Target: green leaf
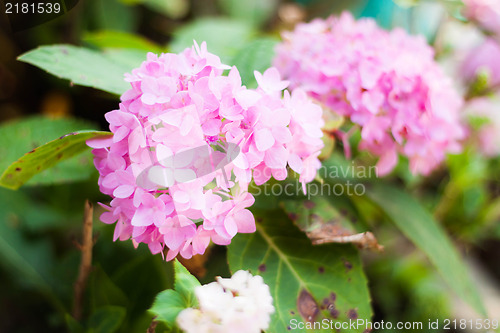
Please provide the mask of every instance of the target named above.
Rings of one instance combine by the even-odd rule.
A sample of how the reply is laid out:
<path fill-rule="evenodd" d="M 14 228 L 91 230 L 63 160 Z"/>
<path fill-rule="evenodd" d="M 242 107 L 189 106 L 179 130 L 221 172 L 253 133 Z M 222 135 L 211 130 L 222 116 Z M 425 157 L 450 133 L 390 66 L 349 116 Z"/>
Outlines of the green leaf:
<path fill-rule="evenodd" d="M 256 0 L 252 1 L 230 0 L 218 0 L 218 4 L 220 5 L 224 12 L 233 18 L 242 21 L 246 21 L 252 24 L 259 25 L 264 23 L 271 18 L 277 8 L 278 2 L 277 0 Z"/>
<path fill-rule="evenodd" d="M 173 266 L 171 262 L 166 262 L 159 256 L 143 255 L 137 254 L 133 259 L 124 264 L 120 265 L 118 269 L 112 276 L 112 280 L 123 290 L 127 290 L 127 297 L 130 301 L 129 316 L 140 314 L 150 307 L 156 296 L 159 292 L 172 286 L 173 282 Z M 137 274 L 137 272 L 149 272 L 146 274 Z"/>
<path fill-rule="evenodd" d="M 58 45 L 42 46 L 20 56 L 18 60 L 32 64 L 60 78 L 68 79 L 74 84 L 92 87 L 112 93 L 120 95 L 130 87 L 129 83 L 124 81 L 124 74 L 130 72 L 134 67 L 138 67 L 140 63 L 133 67 L 123 65 L 121 62 L 117 62 L 111 57 L 99 52 L 87 48 L 64 44 Z"/>
<path fill-rule="evenodd" d="M 169 328 L 175 327 L 176 319 L 179 313 L 183 310 L 190 307 L 186 305 L 185 301 L 181 295 L 177 292 L 173 290 L 169 289 L 162 292 L 158 294 L 153 305 L 149 311 L 157 316 L 156 320 L 165 322 Z"/>
<path fill-rule="evenodd" d="M 45 202 L 34 200 L 23 191 L 18 191 L 14 192 L 0 187 L 0 210 L 4 211 L 1 215 L 6 213 L 11 216 L 8 218 L 15 220 L 16 227 L 30 233 L 40 234 L 48 229 L 53 229 L 59 227 L 68 226 L 68 216 Z M 81 219 L 81 216 L 78 216 L 78 223 Z"/>
<path fill-rule="evenodd" d="M 34 208 L 30 206 L 20 207 L 17 201 L 21 198 L 29 202 L 20 192 L 14 192 L 0 188 L 0 264 L 5 271 L 12 275 L 12 278 L 24 287 L 32 288 L 44 295 L 51 304 L 62 314 L 66 312 L 65 307 L 61 301 L 56 295 L 53 276 L 53 272 L 55 265 L 55 256 L 49 239 L 45 238 L 28 238 L 23 234 L 22 225 L 23 218 L 19 213 Z"/>
<path fill-rule="evenodd" d="M 142 4 L 150 9 L 159 13 L 165 15 L 170 18 L 178 19 L 184 16 L 188 13 L 189 9 L 189 0 L 170 0 L 166 1 L 162 0 L 121 0 L 122 2 L 130 4 Z"/>
<path fill-rule="evenodd" d="M 165 51 L 160 46 L 138 35 L 121 31 L 105 30 L 94 32 L 89 32 L 84 35 L 83 40 L 99 48 L 120 48 L 141 50 L 158 53 Z"/>
<path fill-rule="evenodd" d="M 165 322 L 170 328 L 174 328 L 177 315 L 184 309 L 197 306 L 198 302 L 194 292 L 195 287 L 200 286 L 199 281 L 192 275 L 189 272 L 179 261 L 175 260 L 174 265 L 175 275 L 174 290 L 166 290 L 158 294 L 152 306 L 149 311 L 157 316 L 157 320 Z"/>
<path fill-rule="evenodd" d="M 367 194 L 375 203 L 379 205 L 386 214 L 407 237 L 428 256 L 429 260 L 433 263 L 451 288 L 464 300 L 468 303 L 480 314 L 485 316 L 486 312 L 477 289 L 469 275 L 467 269 L 446 233 L 434 219 L 431 214 L 424 209 L 421 205 L 410 196 L 403 191 L 387 185 L 373 184 L 374 186 L 367 190 Z"/>
<path fill-rule="evenodd" d="M 186 48 L 193 47 L 193 39 L 200 45 L 204 41 L 206 42 L 208 51 L 215 54 L 220 57 L 223 63 L 230 64 L 232 57 L 240 51 L 250 39 L 253 33 L 252 26 L 243 22 L 234 20 L 219 18 L 205 18 L 197 20 L 190 24 L 185 25 L 174 33 L 174 38 L 170 46 L 171 52 L 181 52 Z"/>
<path fill-rule="evenodd" d="M 50 243 L 48 239 L 38 240 L 29 240 L 23 237 L 18 225 L 17 215 L 11 212 L 7 204 L 9 203 L 2 200 L 0 207 L 0 256 L 3 265 L 9 267 L 22 278 L 24 283 L 36 286 L 41 290 L 46 291 L 50 289 L 50 272 L 54 265 L 54 259 Z"/>
<path fill-rule="evenodd" d="M 113 333 L 117 331 L 124 319 L 126 314 L 126 308 L 119 306 L 105 306 L 99 308 L 93 312 L 90 318 L 88 323 L 93 333 Z"/>
<path fill-rule="evenodd" d="M 418 0 L 393 0 L 398 6 L 403 7 L 412 7 L 418 5 L 420 1 Z"/>
<path fill-rule="evenodd" d="M 354 184 L 361 183 L 369 179 L 377 179 L 377 170 L 375 165 L 365 165 L 363 162 L 354 160 L 348 161 L 342 153 L 333 152 L 328 159 L 322 162 L 322 166 L 318 172 L 318 176 L 327 182 L 332 184 Z"/>
<path fill-rule="evenodd" d="M 71 118 L 53 119 L 41 116 L 33 116 L 26 118 L 4 122 L 0 126 L 0 156 L 3 156 L 0 160 L 0 170 L 5 170 L 8 166 L 25 153 L 35 148 L 67 133 L 90 128 L 96 125 L 83 120 Z"/>
<path fill-rule="evenodd" d="M 133 69 L 134 68 L 138 68 L 147 58 L 147 51 L 139 49 L 117 48 L 103 48 L 103 53 L 107 56 L 111 58 L 117 63 L 125 67 Z"/>
<path fill-rule="evenodd" d="M 89 279 L 90 301 L 92 309 L 97 309 L 103 306 L 113 305 L 120 306 L 125 306 L 129 304 L 129 301 L 126 295 L 109 277 L 100 266 L 96 266 L 93 270 Z"/>
<path fill-rule="evenodd" d="M 81 153 L 89 148 L 85 142 L 89 139 L 110 136 L 110 132 L 90 131 L 73 132 L 35 148 L 7 167 L 0 178 L 0 186 L 12 189 L 17 189 L 37 174 L 52 167 L 58 163 Z M 0 149 L 0 153 L 4 150 L 14 147 L 7 155 L 6 161 L 10 160 L 13 155 L 17 155 L 20 149 L 29 150 L 29 146 L 45 139 L 37 134 L 43 134 L 52 129 L 60 132 L 60 127 L 68 128 L 82 127 L 83 124 L 72 120 L 63 120 L 53 121 L 42 118 L 32 118 L 32 119 L 4 125 L 0 129 L 0 141 L 4 149 Z M 32 182 L 32 184 L 45 184 L 82 179 L 80 171 L 91 170 L 92 163 L 88 160 L 80 160 L 65 165 L 66 172 L 62 175 L 60 170 L 56 173 L 49 174 L 45 173 L 38 181 Z M 89 177 L 89 172 L 84 173 L 85 178 Z M 12 145 L 8 145 L 9 141 L 14 141 Z M 51 133 L 51 138 L 56 133 Z"/>
<path fill-rule="evenodd" d="M 274 49 L 279 41 L 278 39 L 268 37 L 264 37 L 252 41 L 244 46 L 233 58 L 232 64 L 237 67 L 242 79 L 242 83 L 250 87 L 256 87 L 256 81 L 254 75 L 254 71 L 258 71 L 262 73 L 271 66 L 272 59 L 274 55 Z"/>
<path fill-rule="evenodd" d="M 84 333 L 85 331 L 82 325 L 68 313 L 66 313 L 65 316 L 66 325 L 69 333 Z"/>
<path fill-rule="evenodd" d="M 313 231 L 326 225 L 332 226 L 340 234 L 352 234 L 365 231 L 358 224 L 354 225 L 356 218 L 354 211 L 351 209 L 350 204 L 345 198 L 340 196 L 336 197 L 332 200 L 325 196 L 318 195 L 312 197 L 308 200 L 287 199 L 282 202 L 282 207 L 289 217 L 302 231 L 306 232 Z"/>
<path fill-rule="evenodd" d="M 125 31 L 131 32 L 136 31 L 139 23 L 139 17 L 141 13 L 135 9 L 122 3 L 120 0 L 94 0 L 86 4 L 84 14 L 82 15 L 82 19 L 88 20 L 91 26 L 101 29 Z"/>
<path fill-rule="evenodd" d="M 174 287 L 175 289 L 183 299 L 187 307 L 192 307 L 197 305 L 198 303 L 197 299 L 194 293 L 194 290 L 196 287 L 201 285 L 199 282 L 179 261 L 175 260 L 174 264 L 175 274 L 175 278 Z"/>
<path fill-rule="evenodd" d="M 361 216 L 346 195 L 332 195 L 330 184 L 321 184 L 324 188 L 321 194 L 313 196 L 307 200 L 300 198 L 285 198 L 281 204 L 282 207 L 289 217 L 301 231 L 305 232 L 314 245 L 326 243 L 350 243 L 362 249 L 368 249 L 377 251 L 381 251 L 383 248 L 378 242 L 368 226 L 359 218 Z M 318 184 L 310 183 L 308 187 Z M 307 193 L 312 193 L 309 188 Z"/>
<path fill-rule="evenodd" d="M 272 317 L 269 332 L 287 332 L 291 323 L 312 321 L 319 322 L 324 319 L 340 322 L 347 321 L 350 317 L 368 320 L 371 318 L 370 299 L 366 280 L 358 253 L 352 246 L 333 244 L 312 246 L 308 238 L 295 227 L 282 211 L 268 211 L 254 212 L 257 220 L 257 232 L 250 234 L 239 234 L 232 241 L 228 249 L 228 260 L 232 271 L 245 270 L 261 275 L 270 288 L 276 310 Z M 360 330 L 347 330 L 342 332 L 359 332 Z M 307 332 L 298 328 L 296 332 Z"/>

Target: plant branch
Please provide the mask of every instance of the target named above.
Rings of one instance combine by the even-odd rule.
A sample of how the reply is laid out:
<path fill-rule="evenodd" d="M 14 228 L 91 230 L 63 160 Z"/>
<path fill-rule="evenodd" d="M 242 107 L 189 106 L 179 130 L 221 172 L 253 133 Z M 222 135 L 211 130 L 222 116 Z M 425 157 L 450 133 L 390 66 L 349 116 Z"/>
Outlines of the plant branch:
<path fill-rule="evenodd" d="M 82 244 L 79 246 L 82 253 L 78 277 L 74 285 L 73 317 L 77 320 L 81 320 L 82 314 L 84 293 L 91 269 L 93 240 L 92 228 L 93 224 L 93 205 L 87 200 L 85 203 L 83 229 L 82 240 Z"/>
<path fill-rule="evenodd" d="M 159 323 L 154 319 L 158 318 L 155 316 L 152 321 L 146 332 L 147 333 L 155 333 L 157 324 Z"/>

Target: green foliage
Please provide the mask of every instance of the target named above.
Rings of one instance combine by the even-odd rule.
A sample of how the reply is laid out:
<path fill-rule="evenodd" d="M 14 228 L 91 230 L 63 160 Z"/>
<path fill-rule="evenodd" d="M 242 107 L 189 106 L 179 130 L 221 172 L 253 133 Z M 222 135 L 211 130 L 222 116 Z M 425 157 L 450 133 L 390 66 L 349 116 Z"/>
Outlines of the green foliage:
<path fill-rule="evenodd" d="M 185 15 L 189 8 L 189 4 L 188 0 L 171 0 L 167 1 L 161 0 L 119 0 L 125 4 L 134 5 L 141 4 L 145 6 L 154 11 L 172 18 L 179 18 Z"/>
<path fill-rule="evenodd" d="M 56 138 L 72 132 L 90 128 L 96 126 L 87 121 L 72 119 L 52 119 L 41 116 L 33 116 L 22 119 L 5 122 L 0 125 L 0 153 L 2 157 L 0 160 L 0 170 L 4 170 L 13 162 L 23 154 Z"/>
<path fill-rule="evenodd" d="M 116 30 L 130 32 L 134 31 L 137 27 L 138 16 L 135 9 L 122 3 L 120 0 L 95 0 L 89 3 L 88 8 L 90 9 L 87 18 L 97 29 Z"/>
<path fill-rule="evenodd" d="M 147 311 L 158 293 L 173 286 L 172 275 L 173 271 L 171 263 L 164 261 L 161 256 L 152 256 L 147 247 L 140 246 L 135 250 L 130 242 L 124 242 L 114 243 L 110 241 L 113 232 L 109 225 L 97 224 L 96 235 L 99 231 L 100 236 L 94 248 L 94 266 L 89 278 L 86 307 L 88 314 L 85 319 L 79 323 L 87 329 L 92 329 L 93 317 L 103 309 L 117 309 L 124 313 L 124 317 L 116 322 L 117 332 L 124 333 L 137 332 L 143 333 L 150 326 L 153 316 Z M 159 327 L 157 332 L 162 332 Z"/>
<path fill-rule="evenodd" d="M 188 307 L 197 306 L 197 300 L 194 291 L 195 287 L 200 286 L 199 281 L 181 264 L 177 261 L 174 262 L 175 274 L 175 281 L 174 285 L 175 291 L 179 293 L 185 303 L 188 304 Z"/>
<path fill-rule="evenodd" d="M 17 216 L 12 213 L 7 205 L 7 201 L 2 200 L 2 204 L 0 207 L 0 255 L 2 263 L 11 267 L 12 270 L 23 277 L 23 282 L 36 287 L 46 292 L 50 291 L 51 284 L 50 279 L 50 272 L 53 266 L 54 258 L 49 239 L 29 240 L 20 232 L 18 224 Z M 0 194 L 6 191 L 1 190 Z"/>
<path fill-rule="evenodd" d="M 450 287 L 463 299 L 467 302 L 481 315 L 486 315 L 486 311 L 476 288 L 468 273 L 466 268 L 462 260 L 445 232 L 428 212 L 414 199 L 403 191 L 391 186 L 387 185 L 374 184 L 367 194 L 374 202 L 378 204 L 396 226 L 425 253 L 441 274 Z"/>
<path fill-rule="evenodd" d="M 76 320 L 69 314 L 65 314 L 65 319 L 67 327 L 69 333 L 84 333 L 85 331 L 84 327 Z"/>
<path fill-rule="evenodd" d="M 231 17 L 238 20 L 249 22 L 255 25 L 260 25 L 267 22 L 277 9 L 278 5 L 278 0 L 256 0 L 252 1 L 230 0 L 218 0 L 218 3 L 225 13 L 226 13 Z"/>
<path fill-rule="evenodd" d="M 14 156 L 19 156 L 19 151 L 26 151 L 32 148 L 32 150 L 7 167 L 0 179 L 0 185 L 12 189 L 17 189 L 37 174 L 89 149 L 85 142 L 90 139 L 109 136 L 110 132 L 90 131 L 84 131 L 72 132 L 38 147 L 38 142 L 45 142 L 47 136 L 54 138 L 54 134 L 61 131 L 66 132 L 70 129 L 80 128 L 90 126 L 86 122 L 68 119 L 50 120 L 46 118 L 35 117 L 30 119 L 6 124 L 0 128 L 0 154 L 4 150 L 7 157 L 4 161 L 12 161 Z M 88 178 L 90 174 L 92 165 L 88 155 L 80 160 L 74 160 L 63 165 L 59 168 L 53 168 L 49 170 L 40 177 L 32 181 L 30 185 L 41 184 L 48 184 Z M 5 167 L 2 162 L 1 168 Z"/>
<path fill-rule="evenodd" d="M 278 42 L 277 39 L 269 37 L 263 37 L 254 40 L 245 45 L 233 58 L 232 63 L 238 70 L 242 79 L 243 84 L 250 88 L 256 87 L 257 85 L 254 75 L 254 71 L 258 71 L 262 73 L 271 66 L 271 62 L 274 55 L 274 49 Z"/>
<path fill-rule="evenodd" d="M 170 45 L 170 51 L 175 53 L 183 51 L 186 48 L 193 46 L 193 39 L 200 45 L 204 40 L 207 44 L 207 48 L 209 52 L 216 54 L 220 57 L 223 63 L 228 64 L 232 64 L 232 59 L 245 45 L 250 39 L 254 33 L 252 26 L 244 22 L 223 18 L 206 18 L 196 20 L 191 23 L 184 26 L 179 29 L 174 33 L 174 37 Z"/>
<path fill-rule="evenodd" d="M 303 231 L 310 232 L 321 228 L 327 225 L 332 226 L 338 234 L 352 234 L 367 231 L 358 223 L 352 223 L 357 220 L 356 215 L 349 201 L 342 197 L 333 198 L 326 196 L 315 196 L 309 200 L 291 199 L 285 200 L 281 203 L 283 208 L 293 222 Z"/>
<path fill-rule="evenodd" d="M 127 90 L 129 86 L 124 80 L 124 73 L 130 72 L 134 67 L 125 66 L 122 62 L 117 62 L 111 57 L 97 51 L 86 48 L 62 44 L 60 45 L 41 46 L 22 55 L 18 59 L 36 66 L 58 77 L 70 80 L 72 84 L 87 86 L 106 91 L 115 94 L 121 94 Z"/>
<path fill-rule="evenodd" d="M 476 76 L 471 84 L 469 88 L 468 95 L 469 98 L 480 97 L 486 93 L 487 93 L 491 85 L 492 78 L 490 77 L 491 75 L 488 70 L 484 70 L 479 69 L 477 72 Z"/>
<path fill-rule="evenodd" d="M 122 66 L 129 68 L 135 68 L 139 67 L 146 58 L 148 53 L 144 50 L 139 49 L 117 48 L 105 48 L 102 53 L 111 58 Z"/>
<path fill-rule="evenodd" d="M 102 48 L 120 48 L 142 50 L 149 52 L 160 53 L 164 50 L 156 44 L 144 38 L 137 35 L 121 31 L 105 30 L 86 33 L 83 38 L 84 41 L 97 47 Z"/>
<path fill-rule="evenodd" d="M 442 221 L 449 231 L 464 241 L 472 243 L 477 243 L 486 238 L 490 238 L 493 227 L 500 219 L 498 200 L 495 188 L 499 185 L 499 179 L 497 175 L 498 165 L 493 161 L 489 160 L 470 146 L 459 155 L 448 156 L 447 162 L 450 180 L 442 184 L 440 194 L 436 201 L 435 216 Z"/>
<path fill-rule="evenodd" d="M 418 5 L 420 1 L 418 0 L 393 0 L 398 6 L 405 7 L 412 7 Z"/>
<path fill-rule="evenodd" d="M 450 291 L 440 276 L 417 249 L 405 254 L 397 253 L 397 247 L 387 246 L 384 256 L 379 256 L 367 264 L 366 271 L 371 284 L 371 290 L 380 314 L 390 322 L 404 321 L 409 322 L 426 322 L 430 320 L 449 318 L 452 314 L 451 309 Z M 397 237 L 396 231 L 386 236 Z"/>
<path fill-rule="evenodd" d="M 36 233 L 30 233 L 27 224 L 38 224 L 44 226 L 49 225 L 53 227 L 56 221 L 61 221 L 65 216 L 53 210 L 50 206 L 32 202 L 22 191 L 14 192 L 0 188 L 0 269 L 7 274 L 3 277 L 16 282 L 17 288 L 8 284 L 0 289 L 0 294 L 6 297 L 6 287 L 9 292 L 22 290 L 33 299 L 43 297 L 47 303 L 49 309 L 54 309 L 58 315 L 65 313 L 65 303 L 63 298 L 71 295 L 63 295 L 67 290 L 64 283 L 60 283 L 63 279 L 61 275 L 55 273 L 62 273 L 56 269 L 65 266 L 66 262 L 57 258 L 52 239 L 38 229 Z M 70 278 L 74 277 L 69 273 Z"/>
<path fill-rule="evenodd" d="M 124 307 L 118 306 L 104 306 L 94 311 L 89 320 L 89 328 L 88 333 L 113 333 L 117 331 L 125 317 L 126 311 Z"/>
<path fill-rule="evenodd" d="M 175 290 L 166 290 L 158 294 L 153 305 L 149 311 L 155 315 L 157 320 L 165 323 L 169 328 L 174 329 L 176 326 L 176 319 L 178 314 L 184 309 L 197 306 L 198 302 L 194 293 L 194 289 L 201 285 L 196 278 L 190 274 L 186 268 L 176 260 L 174 263 L 175 271 L 175 281 L 174 286 Z"/>
<path fill-rule="evenodd" d="M 104 271 L 101 267 L 97 266 L 93 270 L 90 280 L 89 286 L 90 296 L 90 308 L 94 311 L 100 307 L 110 305 L 114 305 L 118 306 L 122 305 L 129 306 L 129 301 L 127 296 Z"/>
<path fill-rule="evenodd" d="M 15 192 L 0 187 L 0 211 L 4 218 L 1 220 L 7 224 L 11 223 L 15 230 L 19 229 L 19 232 L 24 231 L 31 233 L 39 234 L 48 229 L 66 227 L 70 224 L 68 220 L 68 216 L 52 206 L 46 201 L 33 200 L 25 191 L 21 190 Z M 79 212 L 75 214 L 80 218 Z M 43 191 L 39 193 L 46 194 Z M 52 191 L 47 193 L 53 193 Z"/>
<path fill-rule="evenodd" d="M 294 319 L 300 322 L 313 321 L 320 321 L 325 318 L 337 321 L 345 321 L 352 317 L 368 320 L 371 318 L 370 300 L 367 283 L 357 251 L 352 246 L 333 244 L 313 246 L 308 238 L 296 228 L 283 212 L 275 210 L 254 212 L 258 221 L 256 233 L 237 235 L 229 246 L 228 259 L 232 272 L 242 269 L 249 270 L 254 274 L 260 274 L 264 279 L 265 283 L 269 285 L 276 309 L 269 330 L 271 332 L 286 332 L 291 320 Z"/>
<path fill-rule="evenodd" d="M 158 292 L 166 288 L 171 287 L 172 277 L 172 265 L 162 260 L 161 256 L 152 256 L 148 253 L 144 251 L 143 255 L 138 255 L 134 252 L 132 259 L 125 263 L 120 265 L 116 271 L 112 274 L 112 279 L 120 289 L 127 292 L 126 296 L 129 301 L 128 306 L 129 313 L 133 316 L 140 316 L 144 311 L 144 309 L 148 309 L 156 296 Z M 149 274 L 138 274 L 138 272 L 146 272 Z M 154 281 L 151 280 L 154 275 Z M 129 287 L 137 286 L 133 288 Z"/>
<path fill-rule="evenodd" d="M 179 313 L 186 308 L 187 308 L 186 304 L 179 293 L 174 290 L 169 289 L 162 292 L 158 295 L 153 306 L 150 311 L 155 314 L 157 320 L 167 323 L 167 326 L 171 328 L 175 327 L 176 319 Z"/>

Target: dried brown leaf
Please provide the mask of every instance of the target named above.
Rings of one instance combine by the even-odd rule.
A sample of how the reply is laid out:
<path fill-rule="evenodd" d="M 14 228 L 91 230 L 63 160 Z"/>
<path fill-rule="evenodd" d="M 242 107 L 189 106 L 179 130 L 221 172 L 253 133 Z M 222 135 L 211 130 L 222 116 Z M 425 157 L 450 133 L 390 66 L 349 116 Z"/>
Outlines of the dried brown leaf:
<path fill-rule="evenodd" d="M 353 234 L 339 226 L 334 224 L 326 224 L 307 233 L 307 235 L 311 240 L 314 245 L 330 243 L 351 243 L 362 249 L 367 249 L 375 251 L 383 251 L 384 247 L 380 245 L 372 232 L 366 232 Z"/>

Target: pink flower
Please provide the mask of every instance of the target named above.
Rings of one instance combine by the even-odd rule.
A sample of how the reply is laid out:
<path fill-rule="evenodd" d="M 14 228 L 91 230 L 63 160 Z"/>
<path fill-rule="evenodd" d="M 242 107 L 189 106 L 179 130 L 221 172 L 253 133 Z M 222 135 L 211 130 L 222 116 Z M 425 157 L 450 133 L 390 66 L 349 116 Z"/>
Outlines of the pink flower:
<path fill-rule="evenodd" d="M 453 88 L 451 80 L 446 77 L 434 60 L 433 50 L 422 37 L 410 36 L 400 28 L 389 32 L 379 28 L 372 19 L 355 20 L 348 12 L 338 17 L 331 17 L 325 20 L 317 19 L 309 23 L 299 24 L 293 32 L 283 32 L 283 42 L 277 46 L 277 54 L 273 62 L 290 84 L 291 89 L 299 88 L 331 110 L 350 119 L 352 123 L 361 125 L 361 139 L 360 148 L 366 150 L 379 157 L 377 167 L 379 175 L 386 175 L 396 166 L 399 154 L 406 156 L 410 162 L 411 172 L 418 174 L 428 174 L 442 162 L 446 153 L 456 152 L 460 140 L 464 138 L 465 132 L 459 120 L 459 111 L 463 101 Z M 296 132 L 290 144 L 289 163 L 295 171 L 303 170 L 304 156 L 308 150 L 301 151 L 305 146 L 319 144 L 318 140 L 321 135 L 317 130 L 319 109 L 310 108 L 306 113 L 304 107 L 296 107 L 295 119 L 300 120 L 288 126 Z M 305 99 L 299 91 L 296 98 L 292 95 L 291 105 L 297 105 L 296 99 Z M 307 172 L 301 176 L 306 181 L 314 177 L 315 172 Z M 316 161 L 307 164 L 314 167 Z"/>
<path fill-rule="evenodd" d="M 474 126 L 476 143 L 481 153 L 487 157 L 496 157 L 500 155 L 500 95 L 497 94 L 493 96 L 481 97 L 470 100 L 465 107 L 465 115 L 472 120 L 479 120 L 479 126 Z"/>
<path fill-rule="evenodd" d="M 477 47 L 471 50 L 467 56 L 462 66 L 462 70 L 461 72 L 463 76 L 467 81 L 472 82 L 475 80 L 478 74 L 483 73 L 487 75 L 488 79 L 488 86 L 496 86 L 500 85 L 500 62 L 497 60 L 500 59 L 500 44 L 495 39 L 489 38 Z"/>
<path fill-rule="evenodd" d="M 135 245 L 146 243 L 154 254 L 169 249 L 166 256 L 168 261 L 179 254 L 186 258 L 203 253 L 211 241 L 226 246 L 237 233 L 250 233 L 256 230 L 253 214 L 248 209 L 254 202 L 254 198 L 247 190 L 252 179 L 262 184 L 257 171 L 261 168 L 269 171 L 269 175 L 281 180 L 287 176 L 287 165 L 300 174 L 302 183 L 311 181 L 320 165 L 317 157 L 322 147 L 321 134 L 322 119 L 318 109 L 304 94 L 294 93 L 291 98 L 287 91 L 283 100 L 282 91 L 289 83 L 281 81 L 278 71 L 272 67 L 262 74 L 255 73 L 260 85 L 255 91 L 242 86 L 238 71 L 233 66 L 226 77 L 222 72 L 230 67 L 221 64 L 219 58 L 207 51 L 205 42 L 179 54 L 148 55 L 142 65 L 126 76 L 132 88 L 122 95 L 119 109 L 105 114 L 114 135 L 112 139 L 88 141 L 89 145 L 94 148 L 94 163 L 100 174 L 99 181 L 100 190 L 114 198 L 100 219 L 107 224 L 116 223 L 114 239 L 126 240 L 131 238 Z M 296 167 L 303 164 L 310 168 Z"/>
<path fill-rule="evenodd" d="M 259 71 L 254 71 L 255 78 L 260 88 L 266 92 L 270 93 L 275 92 L 280 92 L 288 86 L 289 82 L 287 81 L 282 81 L 279 73 L 276 68 L 268 68 L 262 75 Z"/>
<path fill-rule="evenodd" d="M 487 31 L 495 34 L 500 35 L 500 2 L 496 0 L 464 0 L 464 16 L 471 20 L 476 22 L 480 27 Z"/>

